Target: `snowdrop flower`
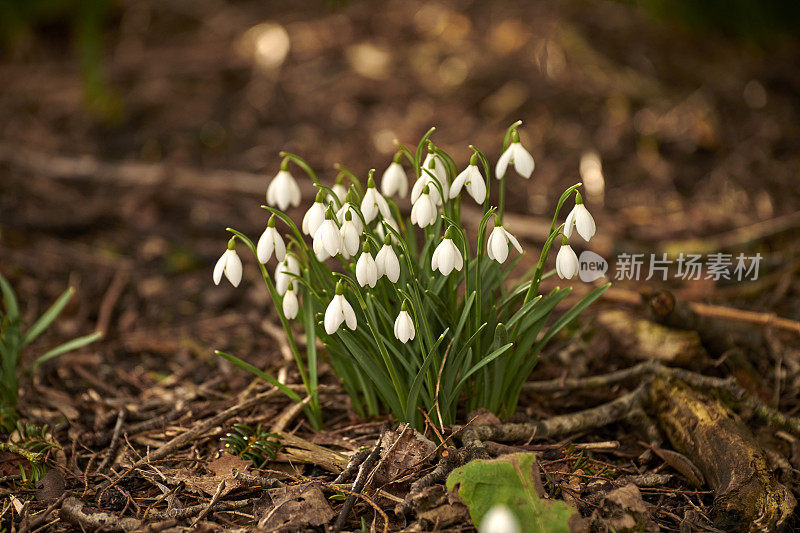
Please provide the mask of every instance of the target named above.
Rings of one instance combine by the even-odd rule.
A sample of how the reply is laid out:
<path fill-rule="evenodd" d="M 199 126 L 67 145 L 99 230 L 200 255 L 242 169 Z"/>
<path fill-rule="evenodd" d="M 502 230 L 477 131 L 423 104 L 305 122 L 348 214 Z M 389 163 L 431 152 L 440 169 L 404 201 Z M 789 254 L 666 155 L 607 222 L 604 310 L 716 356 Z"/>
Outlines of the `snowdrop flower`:
<path fill-rule="evenodd" d="M 284 261 L 280 262 L 276 267 L 274 272 L 275 284 L 278 294 L 285 295 L 294 276 L 299 276 L 301 272 L 300 263 L 293 253 L 287 253 Z"/>
<path fill-rule="evenodd" d="M 340 280 L 336 286 L 334 297 L 328 306 L 325 313 L 324 322 L 325 331 L 329 335 L 333 335 L 344 321 L 350 330 L 355 330 L 357 326 L 357 319 L 352 307 L 343 295 L 344 290 L 342 282 Z"/>
<path fill-rule="evenodd" d="M 295 319 L 298 313 L 299 303 L 294 287 L 294 282 L 291 282 L 283 298 L 282 308 L 284 315 L 287 319 Z"/>
<path fill-rule="evenodd" d="M 325 204 L 325 195 L 323 191 L 318 191 L 315 201 L 305 214 L 302 221 L 302 229 L 303 233 L 313 237 L 316 231 L 323 222 L 325 218 L 326 205 Z"/>
<path fill-rule="evenodd" d="M 521 530 L 519 522 L 509 508 L 504 505 L 501 504 L 491 507 L 483 517 L 479 529 L 479 533 L 520 533 Z"/>
<path fill-rule="evenodd" d="M 353 256 L 358 252 L 360 236 L 360 233 L 353 220 L 352 213 L 348 210 L 345 214 L 345 220 L 341 225 L 339 232 L 341 242 L 340 246 L 342 255 L 346 260 Z"/>
<path fill-rule="evenodd" d="M 331 189 L 338 199 L 340 204 L 344 204 L 346 199 L 347 193 L 347 188 L 343 184 L 343 174 L 339 173 L 336 178 L 335 183 Z M 329 202 L 333 202 L 333 197 L 328 193 L 327 200 Z"/>
<path fill-rule="evenodd" d="M 463 257 L 460 251 L 453 242 L 452 237 L 452 228 L 448 227 L 442 241 L 437 247 L 433 254 L 431 262 L 431 267 L 434 271 L 438 269 L 445 276 L 450 274 L 453 270 L 460 271 L 463 267 Z"/>
<path fill-rule="evenodd" d="M 449 194 L 449 190 L 446 166 L 443 159 L 432 151 L 432 144 L 429 148 L 429 151 L 420 168 L 427 169 L 433 173 L 441 185 L 445 199 Z M 429 179 L 433 180 L 428 173 L 423 170 L 423 175 L 427 175 Z"/>
<path fill-rule="evenodd" d="M 395 283 L 399 280 L 400 270 L 399 260 L 392 247 L 390 238 L 388 235 L 384 240 L 384 244 L 377 254 L 375 258 L 378 279 L 384 275 L 388 278 L 390 282 Z"/>
<path fill-rule="evenodd" d="M 402 158 L 402 152 L 397 152 L 392 162 L 387 168 L 381 176 L 381 191 L 386 196 L 392 196 L 396 194 L 403 198 L 408 194 L 408 180 L 405 172 L 400 162 Z"/>
<path fill-rule="evenodd" d="M 421 193 L 413 205 L 410 217 L 412 224 L 417 224 L 421 228 L 434 224 L 436 220 L 438 213 L 436 205 L 430 194 L 430 185 L 425 185 Z"/>
<path fill-rule="evenodd" d="M 485 182 L 477 166 L 477 154 L 473 154 L 466 169 L 461 172 L 454 180 L 450 189 L 449 197 L 452 199 L 458 196 L 463 186 L 468 192 L 478 204 L 483 204 L 487 194 Z"/>
<path fill-rule="evenodd" d="M 356 264 L 356 279 L 360 286 L 364 287 L 368 285 L 373 289 L 376 285 L 378 277 L 378 272 L 376 263 L 370 252 L 370 247 L 369 242 L 365 241 L 362 248 L 362 252 Z"/>
<path fill-rule="evenodd" d="M 268 262 L 274 251 L 277 261 L 283 261 L 286 254 L 285 243 L 275 227 L 275 216 L 271 215 L 266 229 L 262 234 L 257 244 L 257 258 L 260 263 L 265 264 Z"/>
<path fill-rule="evenodd" d="M 556 258 L 556 270 L 560 279 L 570 279 L 578 273 L 579 269 L 579 261 L 577 255 L 572 249 L 566 236 L 563 236 L 561 248 L 560 248 Z"/>
<path fill-rule="evenodd" d="M 288 160 L 284 160 L 279 171 L 268 186 L 266 194 L 267 204 L 285 211 L 290 205 L 295 207 L 299 206 L 301 199 L 301 192 L 295 180 L 288 171 Z"/>
<path fill-rule="evenodd" d="M 434 170 L 435 160 L 431 160 L 427 165 L 421 167 L 421 174 L 413 186 L 411 194 L 411 200 L 412 204 L 416 202 L 422 193 L 423 189 L 428 186 L 430 195 L 436 205 L 441 205 L 442 201 L 439 185 L 447 198 L 449 191 L 446 187 L 446 177 L 444 183 Z M 424 171 L 427 168 L 429 172 Z M 439 186 L 435 183 L 438 181 Z"/>
<path fill-rule="evenodd" d="M 564 234 L 567 238 L 571 237 L 573 226 L 581 237 L 588 242 L 596 231 L 596 225 L 592 216 L 584 205 L 580 193 L 576 192 L 575 205 L 566 218 L 564 230 Z"/>
<path fill-rule="evenodd" d="M 313 239 L 313 249 L 318 259 L 323 261 L 338 254 L 342 247 L 342 240 L 339 229 L 333 219 L 333 212 L 329 206 L 325 219 L 315 233 Z"/>
<path fill-rule="evenodd" d="M 370 177 L 368 181 L 368 187 L 361 204 L 361 209 L 365 222 L 368 224 L 380 213 L 383 218 L 391 218 L 391 213 L 386 199 L 378 192 L 373 179 Z"/>
<path fill-rule="evenodd" d="M 235 250 L 235 237 L 228 241 L 227 249 L 218 260 L 213 271 L 213 280 L 216 286 L 220 283 L 223 273 L 234 287 L 238 287 L 241 281 L 243 268 L 241 260 Z"/>
<path fill-rule="evenodd" d="M 394 332 L 395 336 L 400 342 L 404 344 L 415 338 L 415 328 L 414 323 L 407 309 L 407 303 L 405 300 L 402 305 L 401 310 L 396 319 L 394 326 Z"/>
<path fill-rule="evenodd" d="M 389 236 L 393 244 L 399 244 L 398 239 L 384 226 L 389 226 L 399 233 L 400 230 L 399 227 L 393 218 L 384 218 L 381 223 L 376 226 L 376 233 L 382 240 Z"/>
<path fill-rule="evenodd" d="M 341 208 L 336 212 L 336 217 L 340 224 L 344 224 L 346 213 L 350 213 L 353 222 L 360 236 L 363 232 L 363 225 L 361 219 L 356 210 L 356 204 L 348 202 L 343 204 Z"/>
<path fill-rule="evenodd" d="M 513 166 L 519 175 L 525 178 L 530 178 L 535 166 L 533 158 L 529 152 L 521 145 L 518 132 L 514 130 L 511 137 L 511 143 L 498 160 L 495 173 L 497 179 L 502 179 L 505 175 L 509 164 Z"/>
<path fill-rule="evenodd" d="M 496 225 L 489 237 L 487 243 L 487 254 L 489 258 L 502 264 L 507 259 L 509 252 L 509 244 L 510 242 L 519 253 L 524 253 L 517 239 L 501 225 L 498 217 L 495 217 Z"/>

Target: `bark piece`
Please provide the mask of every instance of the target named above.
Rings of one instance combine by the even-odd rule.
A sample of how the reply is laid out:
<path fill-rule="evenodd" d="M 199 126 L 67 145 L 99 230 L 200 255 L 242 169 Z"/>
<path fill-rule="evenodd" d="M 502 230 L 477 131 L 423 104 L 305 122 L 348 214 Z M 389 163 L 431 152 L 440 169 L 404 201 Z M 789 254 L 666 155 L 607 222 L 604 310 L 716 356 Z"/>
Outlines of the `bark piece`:
<path fill-rule="evenodd" d="M 797 502 L 788 489 L 775 479 L 769 469 L 766 457 L 752 433 L 735 414 L 720 401 L 696 391 L 678 380 L 655 377 L 649 390 L 654 412 L 674 448 L 688 457 L 700 470 L 715 494 L 714 517 L 717 527 L 728 530 L 753 531 L 773 531 L 783 526 L 794 511 Z"/>

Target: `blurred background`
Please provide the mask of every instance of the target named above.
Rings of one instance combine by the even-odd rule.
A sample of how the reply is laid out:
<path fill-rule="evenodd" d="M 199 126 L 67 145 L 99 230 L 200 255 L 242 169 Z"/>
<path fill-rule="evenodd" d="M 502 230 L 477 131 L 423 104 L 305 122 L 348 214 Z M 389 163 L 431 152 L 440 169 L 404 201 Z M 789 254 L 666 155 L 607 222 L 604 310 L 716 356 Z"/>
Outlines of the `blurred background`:
<path fill-rule="evenodd" d="M 210 347 L 224 347 L 243 355 L 274 352 L 274 342 L 263 337 L 272 311 L 248 256 L 243 287 L 211 289 L 211 267 L 224 248 L 228 224 L 257 236 L 267 220 L 259 206 L 268 182 L 278 169 L 280 149 L 301 154 L 331 183 L 341 162 L 362 176 L 372 167 L 381 172 L 394 154 L 394 138 L 412 145 L 434 124 L 436 143 L 465 165 L 472 142 L 496 162 L 502 134 L 512 121 L 522 119 L 521 139 L 537 160 L 532 180 L 510 179 L 509 228 L 526 242 L 526 262 L 534 262 L 559 192 L 581 178 L 586 184 L 588 205 L 600 229 L 590 246 L 608 259 L 621 252 L 716 251 L 765 255 L 758 283 L 738 284 L 704 280 L 666 283 L 684 297 L 798 317 L 800 217 L 800 50 L 797 39 L 800 9 L 793 1 L 476 1 L 196 1 L 6 0 L 0 5 L 0 269 L 18 289 L 32 317 L 70 283 L 79 289 L 59 334 L 81 333 L 96 328 L 107 332 L 101 352 L 84 355 L 94 386 L 103 388 L 104 364 L 117 358 L 128 389 L 145 389 L 154 369 L 174 371 L 175 380 L 188 372 L 181 364 L 198 357 L 215 365 Z M 61 380 L 76 378 L 70 369 L 57 368 Z M 303 207 L 292 213 L 297 220 L 313 197 L 307 192 Z M 654 282 L 617 285 L 639 290 Z"/>

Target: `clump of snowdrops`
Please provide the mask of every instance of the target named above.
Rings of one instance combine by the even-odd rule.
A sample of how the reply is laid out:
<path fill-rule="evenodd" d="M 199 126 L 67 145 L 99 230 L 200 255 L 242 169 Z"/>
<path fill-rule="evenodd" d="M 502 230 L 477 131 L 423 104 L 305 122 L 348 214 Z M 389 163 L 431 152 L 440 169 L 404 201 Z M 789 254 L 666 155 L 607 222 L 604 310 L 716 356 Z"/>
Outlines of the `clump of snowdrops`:
<path fill-rule="evenodd" d="M 524 179 L 531 178 L 535 161 L 519 141 L 518 122 L 508 128 L 495 167 L 476 146 L 465 168 L 431 142 L 432 127 L 413 150 L 397 142 L 398 152 L 380 179 L 380 191 L 371 170 L 364 181 L 339 164 L 340 173 L 333 187 L 325 186 L 305 161 L 284 151 L 280 170 L 266 189 L 267 227 L 256 243 L 235 229 L 212 275 L 217 285 L 223 276 L 238 287 L 244 268 L 235 248 L 238 240 L 253 252 L 293 353 L 307 395 L 305 409 L 312 426 L 320 427 L 317 338 L 324 344 L 330 363 L 360 415 L 374 415 L 388 410 L 398 420 L 421 426 L 423 409 L 437 423 L 454 423 L 458 412 L 484 407 L 504 417 L 514 413 L 522 385 L 536 364 L 545 345 L 608 287 L 597 288 L 554 321 L 549 320 L 556 306 L 568 296 L 571 288 L 556 288 L 546 294 L 539 294 L 541 279 L 554 273 L 543 271 L 552 243 L 559 242 L 555 273 L 562 278 L 573 278 L 578 272 L 578 258 L 568 243 L 574 230 L 587 241 L 595 234 L 595 223 L 578 194 L 579 183 L 567 189 L 557 201 L 553 221 L 535 267 L 517 281 L 510 278 L 524 248 L 503 225 L 505 186 L 511 168 Z M 289 168 L 297 165 L 317 187 L 316 197 L 299 226 L 283 211 L 301 204 L 301 191 Z M 475 201 L 484 211 L 471 245 L 470 229 L 462 224 L 461 203 Z M 228 353 L 216 353 L 274 384 L 295 401 L 304 401 L 298 394 L 259 369 Z M 571 197 L 576 203 L 563 224 L 558 224 L 560 208 Z M 499 206 L 489 205 L 489 189 L 496 183 L 499 188 Z M 414 175 L 409 212 L 407 167 Z M 301 350 L 296 339 L 300 328 L 305 331 L 305 350 Z M 274 255 L 277 263 L 272 276 L 266 266 Z"/>

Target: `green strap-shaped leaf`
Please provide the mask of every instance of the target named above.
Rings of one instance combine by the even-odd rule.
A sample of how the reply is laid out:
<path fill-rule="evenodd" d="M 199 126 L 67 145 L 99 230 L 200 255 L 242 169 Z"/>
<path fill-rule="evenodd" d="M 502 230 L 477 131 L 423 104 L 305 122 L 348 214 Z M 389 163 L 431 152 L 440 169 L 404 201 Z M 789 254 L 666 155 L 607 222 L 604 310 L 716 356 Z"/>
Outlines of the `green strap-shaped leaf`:
<path fill-rule="evenodd" d="M 22 340 L 22 347 L 29 344 L 48 328 L 51 323 L 55 320 L 62 311 L 74 293 L 74 289 L 69 287 L 52 305 L 25 333 Z"/>

